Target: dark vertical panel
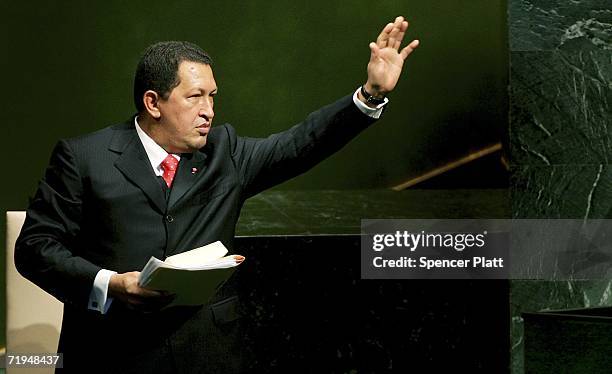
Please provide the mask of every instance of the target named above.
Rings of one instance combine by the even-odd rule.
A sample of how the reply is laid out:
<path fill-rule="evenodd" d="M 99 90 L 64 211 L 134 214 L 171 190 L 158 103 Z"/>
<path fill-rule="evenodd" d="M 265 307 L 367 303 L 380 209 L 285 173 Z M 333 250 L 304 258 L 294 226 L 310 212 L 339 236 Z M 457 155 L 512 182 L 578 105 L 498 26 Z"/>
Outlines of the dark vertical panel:
<path fill-rule="evenodd" d="M 510 117 L 511 158 L 514 165 L 511 179 L 512 215 L 516 218 L 607 218 L 610 213 L 610 185 L 612 181 L 609 170 L 610 144 L 611 57 L 612 15 L 608 0 L 580 0 L 576 1 L 548 0 L 537 1 L 513 0 L 509 2 L 509 37 L 511 50 Z M 612 304 L 608 291 L 611 283 L 605 280 L 587 281 L 515 281 L 511 282 L 512 328 L 512 369 L 514 373 L 523 373 L 523 322 L 520 312 L 552 309 L 603 306 Z"/>

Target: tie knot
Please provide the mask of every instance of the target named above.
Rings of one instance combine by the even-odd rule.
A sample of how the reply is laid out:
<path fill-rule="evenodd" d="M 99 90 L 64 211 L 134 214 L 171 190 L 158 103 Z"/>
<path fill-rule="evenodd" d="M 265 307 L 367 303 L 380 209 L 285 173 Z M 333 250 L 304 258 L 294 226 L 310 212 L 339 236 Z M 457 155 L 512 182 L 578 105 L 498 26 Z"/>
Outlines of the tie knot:
<path fill-rule="evenodd" d="M 175 171 L 178 164 L 178 160 L 173 156 L 169 153 L 166 158 L 163 160 L 161 165 L 164 170 L 167 171 Z"/>
<path fill-rule="evenodd" d="M 171 187 L 176 172 L 177 166 L 179 162 L 175 157 L 170 154 L 162 161 L 161 165 L 163 172 L 162 178 L 163 178 L 169 188 Z"/>

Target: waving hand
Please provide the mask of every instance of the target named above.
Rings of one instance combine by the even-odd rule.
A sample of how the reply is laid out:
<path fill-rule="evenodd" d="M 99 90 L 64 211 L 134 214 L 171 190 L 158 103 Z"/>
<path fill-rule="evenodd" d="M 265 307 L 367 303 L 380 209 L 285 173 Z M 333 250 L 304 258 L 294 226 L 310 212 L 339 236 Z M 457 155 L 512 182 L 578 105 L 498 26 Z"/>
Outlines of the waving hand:
<path fill-rule="evenodd" d="M 403 67 L 404 62 L 409 55 L 419 46 L 419 40 L 414 40 L 400 50 L 401 45 L 409 23 L 401 16 L 398 16 L 393 23 L 390 23 L 385 26 L 375 42 L 371 42 L 369 45 L 371 52 L 370 59 L 367 67 L 368 79 L 364 87 L 367 92 L 376 97 L 381 97 L 392 91 L 397 83 Z"/>

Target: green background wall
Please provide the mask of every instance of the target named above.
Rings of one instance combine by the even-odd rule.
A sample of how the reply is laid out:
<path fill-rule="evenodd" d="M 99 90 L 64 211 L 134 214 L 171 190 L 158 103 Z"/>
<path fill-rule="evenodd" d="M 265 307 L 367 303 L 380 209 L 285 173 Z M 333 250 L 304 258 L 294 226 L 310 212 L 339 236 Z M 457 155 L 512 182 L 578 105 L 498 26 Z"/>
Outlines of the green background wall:
<path fill-rule="evenodd" d="M 4 85 L 2 105 L 3 159 L 10 156 L 16 162 L 3 165 L 1 211 L 25 209 L 47 162 L 52 147 L 58 139 L 86 133 L 126 119 L 134 112 L 132 101 L 132 75 L 140 53 L 150 43 L 161 40 L 188 40 L 199 44 L 214 57 L 214 70 L 220 93 L 216 105 L 216 123 L 231 122 L 242 135 L 263 136 L 286 128 L 304 118 L 307 113 L 356 89 L 366 78 L 365 69 L 369 55 L 368 44 L 385 24 L 401 13 L 411 22 L 407 38 L 419 38 L 423 44 L 409 60 L 383 120 L 314 170 L 279 187 L 287 189 L 355 189 L 388 187 L 499 140 L 507 122 L 507 47 L 506 2 L 502 0 L 334 1 L 311 0 L 307 2 L 269 1 L 236 1 L 215 2 L 193 1 L 75 1 L 3 2 L 1 6 Z"/>

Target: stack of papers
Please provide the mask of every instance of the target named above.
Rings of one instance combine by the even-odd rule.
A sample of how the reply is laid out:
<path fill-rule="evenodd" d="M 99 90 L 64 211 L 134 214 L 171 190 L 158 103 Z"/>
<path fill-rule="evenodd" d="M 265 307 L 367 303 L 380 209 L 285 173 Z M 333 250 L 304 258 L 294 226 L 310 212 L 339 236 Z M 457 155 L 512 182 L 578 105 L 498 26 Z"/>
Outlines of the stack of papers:
<path fill-rule="evenodd" d="M 164 262 L 152 256 L 140 273 L 139 286 L 155 290 L 161 290 L 176 294 L 174 301 L 168 306 L 179 305 L 198 305 L 205 304 L 212 297 L 219 286 L 230 277 L 237 266 L 244 261 L 245 257 L 238 255 L 231 255 L 227 256 L 228 250 L 221 242 L 217 241 L 208 245 L 168 257 Z"/>

